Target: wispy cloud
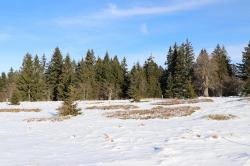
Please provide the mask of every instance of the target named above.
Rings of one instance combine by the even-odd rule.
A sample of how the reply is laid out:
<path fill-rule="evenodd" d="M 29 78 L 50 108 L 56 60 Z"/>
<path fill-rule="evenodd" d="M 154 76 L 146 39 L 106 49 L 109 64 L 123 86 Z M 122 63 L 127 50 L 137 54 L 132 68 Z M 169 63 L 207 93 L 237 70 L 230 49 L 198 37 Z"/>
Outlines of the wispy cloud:
<path fill-rule="evenodd" d="M 129 8 L 120 8 L 115 4 L 108 4 L 106 8 L 102 9 L 101 10 L 94 13 L 86 14 L 82 16 L 78 16 L 66 18 L 56 19 L 56 23 L 59 25 L 72 25 L 76 24 L 76 25 L 80 24 L 87 25 L 96 25 L 101 22 L 101 23 L 109 21 L 115 19 L 127 17 L 143 16 L 148 15 L 159 15 L 168 14 L 185 11 L 193 10 L 198 8 L 212 3 L 216 1 L 214 0 L 179 0 L 174 3 L 170 4 L 167 4 L 160 6 L 155 5 L 151 6 L 143 7 L 145 6 L 137 6 Z"/>
<path fill-rule="evenodd" d="M 165 6 L 160 6 L 142 7 L 137 7 L 124 9 L 118 8 L 118 6 L 114 4 L 109 4 L 108 9 L 107 7 L 106 12 L 113 16 L 120 17 L 138 16 L 141 15 L 150 15 L 165 14 L 172 13 L 180 11 L 185 11 L 194 9 L 211 3 L 215 1 L 213 0 L 193 0 L 185 1 L 181 0 L 183 1 L 178 1 L 177 3 Z"/>

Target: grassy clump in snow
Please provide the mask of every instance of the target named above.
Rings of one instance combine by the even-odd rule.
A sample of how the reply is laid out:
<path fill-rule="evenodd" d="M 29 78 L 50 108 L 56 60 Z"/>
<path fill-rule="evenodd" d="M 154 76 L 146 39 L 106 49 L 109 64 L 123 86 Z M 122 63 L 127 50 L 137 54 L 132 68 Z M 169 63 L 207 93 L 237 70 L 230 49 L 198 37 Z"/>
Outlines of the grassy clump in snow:
<path fill-rule="evenodd" d="M 124 111 L 120 111 L 105 113 L 104 115 L 109 118 L 129 119 L 138 119 L 142 120 L 153 119 L 168 119 L 173 117 L 177 117 L 188 116 L 192 114 L 196 111 L 200 109 L 199 107 L 195 107 L 185 106 L 186 107 L 160 108 L 153 108 L 149 110 L 138 110 Z"/>
<path fill-rule="evenodd" d="M 182 99 L 167 99 L 161 102 L 155 103 L 155 105 L 171 105 L 186 104 L 191 104 L 205 102 L 213 102 L 213 100 L 208 98 L 203 98 L 201 99 L 190 99 L 186 100 Z"/>
<path fill-rule="evenodd" d="M 132 105 L 109 105 L 105 106 L 93 106 L 85 108 L 87 109 L 93 109 L 108 110 L 123 109 L 126 110 L 132 109 L 136 109 L 139 107 Z"/>
<path fill-rule="evenodd" d="M 210 120 L 218 120 L 219 121 L 224 120 L 228 120 L 237 118 L 237 116 L 230 114 L 212 114 L 205 117 L 206 118 Z"/>
<path fill-rule="evenodd" d="M 38 109 L 0 109 L 0 112 L 11 112 L 15 113 L 20 112 L 39 112 L 42 110 Z"/>
<path fill-rule="evenodd" d="M 71 116 L 54 116 L 56 117 L 42 118 L 34 118 L 24 119 L 24 121 L 29 122 L 44 122 L 48 121 L 55 122 L 59 122 L 65 120 L 67 120 L 71 118 Z"/>

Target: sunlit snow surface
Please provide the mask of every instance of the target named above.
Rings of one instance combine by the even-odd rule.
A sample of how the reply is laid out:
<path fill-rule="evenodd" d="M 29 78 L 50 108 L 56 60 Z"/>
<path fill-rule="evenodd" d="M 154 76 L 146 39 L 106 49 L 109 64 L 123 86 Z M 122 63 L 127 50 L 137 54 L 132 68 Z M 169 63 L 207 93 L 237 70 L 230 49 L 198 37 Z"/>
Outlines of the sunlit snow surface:
<path fill-rule="evenodd" d="M 87 166 L 118 166 L 137 166 L 158 165 L 162 166 L 171 165 L 213 166 L 230 165 L 250 165 L 250 101 L 231 97 L 233 98 L 213 98 L 214 103 L 208 103 L 188 104 L 201 107 L 201 110 L 187 117 L 178 117 L 166 120 L 155 119 L 153 120 L 130 120 L 108 119 L 101 114 L 111 110 L 85 110 L 87 106 L 117 104 L 132 104 L 128 101 L 106 101 L 102 103 L 96 104 L 97 101 L 88 101 L 78 102 L 78 106 L 82 109 L 83 115 L 78 116 L 71 119 L 60 122 L 32 122 L 28 123 L 23 119 L 32 118 L 51 117 L 57 114 L 56 108 L 60 106 L 61 102 L 43 102 L 31 103 L 25 102 L 16 108 L 41 108 L 43 112 L 35 113 L 0 113 L 0 165 L 3 166 L 45 166 L 52 166 L 57 165 L 64 166 L 74 166 L 78 165 Z M 210 114 L 232 114 L 238 116 L 238 118 L 225 121 L 212 121 L 203 117 Z M 153 103 L 158 102 L 156 99 L 149 102 L 139 103 L 131 103 L 145 109 L 154 107 Z M 0 103 L 0 108 L 14 108 L 17 106 L 10 106 L 5 103 Z M 215 134 L 219 138 L 212 138 Z"/>

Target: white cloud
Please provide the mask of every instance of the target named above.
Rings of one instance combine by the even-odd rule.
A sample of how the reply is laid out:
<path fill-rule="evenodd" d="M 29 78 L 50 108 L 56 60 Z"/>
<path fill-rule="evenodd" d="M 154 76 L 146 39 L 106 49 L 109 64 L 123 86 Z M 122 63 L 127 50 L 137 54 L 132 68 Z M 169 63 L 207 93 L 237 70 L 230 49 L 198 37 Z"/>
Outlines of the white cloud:
<path fill-rule="evenodd" d="M 113 19 L 121 18 L 126 17 L 131 17 L 149 15 L 154 15 L 169 14 L 184 11 L 193 10 L 206 5 L 210 4 L 216 0 L 179 0 L 174 3 L 160 6 L 151 6 L 147 7 L 141 6 L 137 6 L 129 8 L 120 8 L 115 4 L 110 4 L 105 8 L 97 12 L 81 16 L 78 16 L 66 18 L 58 18 L 54 21 L 59 25 L 80 25 L 78 24 L 91 26 L 94 25 L 99 25 L 103 23 L 105 23 Z"/>
<path fill-rule="evenodd" d="M 141 25 L 140 29 L 142 34 L 147 35 L 149 34 L 149 32 L 147 24 L 145 24 L 145 23 Z"/>
<path fill-rule="evenodd" d="M 178 1 L 178 3 L 170 5 L 164 6 L 160 6 L 142 7 L 138 7 L 123 9 L 118 8 L 115 4 L 109 4 L 108 8 L 105 10 L 106 12 L 110 13 L 110 15 L 118 17 L 126 17 L 133 16 L 146 15 L 165 14 L 174 13 L 174 12 L 191 10 L 214 2 L 214 0 L 193 0 L 185 1 L 181 0 L 183 1 Z"/>

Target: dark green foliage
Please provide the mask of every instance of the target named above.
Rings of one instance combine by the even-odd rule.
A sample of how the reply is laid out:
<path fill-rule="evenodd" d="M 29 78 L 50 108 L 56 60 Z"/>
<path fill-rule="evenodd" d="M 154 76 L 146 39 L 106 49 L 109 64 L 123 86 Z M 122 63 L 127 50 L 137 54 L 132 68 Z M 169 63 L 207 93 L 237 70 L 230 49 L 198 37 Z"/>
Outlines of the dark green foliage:
<path fill-rule="evenodd" d="M 243 95 L 249 95 L 250 93 L 250 41 L 247 47 L 246 46 L 242 56 L 242 77 L 245 82 L 246 80 L 246 83 L 244 87 L 243 93 L 245 94 Z"/>
<path fill-rule="evenodd" d="M 167 80 L 167 84 L 165 92 L 165 96 L 169 97 L 180 98 L 189 98 L 194 95 L 193 94 L 192 76 L 193 74 L 193 64 L 194 56 L 193 49 L 191 44 L 187 39 L 186 43 L 183 43 L 179 48 L 176 43 L 175 43 L 173 47 L 174 48 L 170 47 L 167 57 L 167 61 L 166 63 L 168 66 L 166 76 Z"/>
<path fill-rule="evenodd" d="M 70 87 L 72 87 L 73 86 L 74 74 L 75 71 L 74 66 L 71 60 L 69 55 L 68 54 L 64 60 L 63 59 L 63 64 L 62 71 L 60 77 L 60 81 L 61 81 L 58 87 L 58 98 L 62 100 L 68 99 L 70 96 Z"/>
<path fill-rule="evenodd" d="M 212 59 L 215 64 L 213 65 L 216 66 L 216 73 L 218 78 L 216 79 L 218 80 L 217 87 L 215 87 L 215 90 L 218 96 L 223 96 L 227 95 L 228 91 L 227 86 L 226 88 L 225 83 L 229 81 L 231 79 L 232 75 L 232 69 L 230 64 L 230 60 L 224 47 L 220 47 L 220 45 L 217 45 L 215 49 L 212 54 Z"/>
<path fill-rule="evenodd" d="M 122 75 L 124 76 L 122 77 L 123 79 L 121 87 L 122 90 L 121 97 L 122 98 L 124 99 L 129 98 L 128 90 L 129 88 L 129 79 L 127 65 L 126 58 L 124 57 L 121 63 Z"/>
<path fill-rule="evenodd" d="M 96 87 L 95 70 L 95 66 L 96 62 L 93 50 L 88 50 L 88 51 L 84 60 L 83 58 L 77 65 L 76 70 L 76 85 L 78 89 L 79 93 L 78 95 L 78 99 L 96 99 Z"/>
<path fill-rule="evenodd" d="M 18 91 L 19 90 L 14 90 L 11 97 L 10 101 L 11 105 L 20 105 L 20 95 Z"/>
<path fill-rule="evenodd" d="M 62 100 L 63 93 L 61 92 L 60 91 L 60 87 L 62 87 L 62 77 L 63 59 L 60 49 L 57 47 L 55 50 L 46 72 L 46 78 L 49 90 L 50 90 L 50 98 L 54 101 Z"/>
<path fill-rule="evenodd" d="M 144 69 L 147 85 L 146 93 L 146 97 L 160 98 L 162 95 L 160 80 L 161 76 L 162 76 L 162 72 L 158 66 L 154 61 L 152 56 L 151 55 L 145 63 L 143 69 Z"/>
<path fill-rule="evenodd" d="M 32 101 L 34 99 L 32 95 L 32 87 L 34 86 L 33 81 L 34 76 L 33 71 L 34 70 L 33 66 L 33 62 L 31 54 L 27 53 L 24 58 L 20 74 L 17 85 L 18 89 L 20 93 L 21 98 L 25 101 L 25 100 Z"/>
<path fill-rule="evenodd" d="M 73 100 L 118 99 L 124 99 L 131 98 L 138 102 L 142 98 L 158 98 L 162 96 L 172 98 L 195 98 L 196 94 L 208 96 L 208 91 L 210 96 L 224 96 L 239 95 L 242 89 L 243 95 L 249 95 L 250 91 L 250 42 L 243 53 L 243 63 L 236 65 L 230 64 L 230 60 L 224 47 L 217 45 L 210 59 L 206 50 L 202 50 L 201 54 L 197 59 L 196 63 L 194 63 L 194 57 L 193 48 L 190 42 L 187 40 L 179 46 L 176 44 L 169 48 L 166 64 L 168 68 L 164 69 L 155 62 L 152 56 L 148 58 L 142 67 L 139 63 L 135 64 L 129 72 L 125 58 L 120 62 L 117 55 L 111 58 L 107 52 L 103 58 L 95 58 L 94 50 L 88 50 L 86 56 L 78 62 L 72 60 L 68 54 L 64 59 L 59 48 L 56 48 L 50 61 L 47 65 L 45 54 L 41 59 L 36 55 L 33 59 L 31 54 L 26 54 L 21 68 L 18 73 L 12 69 L 7 74 L 3 72 L 0 78 L 0 101 L 7 101 L 15 95 L 13 90 L 17 89 L 20 96 L 20 101 L 28 100 L 30 101 L 51 100 L 56 101 L 60 100 L 65 101 L 66 109 L 73 110 L 77 107 L 73 106 Z"/>
<path fill-rule="evenodd" d="M 44 68 L 44 59 L 40 63 L 39 57 L 36 55 L 34 59 L 33 66 L 33 80 L 31 92 L 32 93 L 31 95 L 33 99 L 31 100 L 36 101 L 40 101 L 44 99 L 46 95 L 45 92 L 45 85 Z"/>
<path fill-rule="evenodd" d="M 140 101 L 141 98 L 145 97 L 146 89 L 146 80 L 145 75 L 142 68 L 138 62 L 137 64 L 133 66 L 132 70 L 131 70 L 129 78 L 130 78 L 129 94 L 130 98 L 131 98 L 135 101 Z"/>

